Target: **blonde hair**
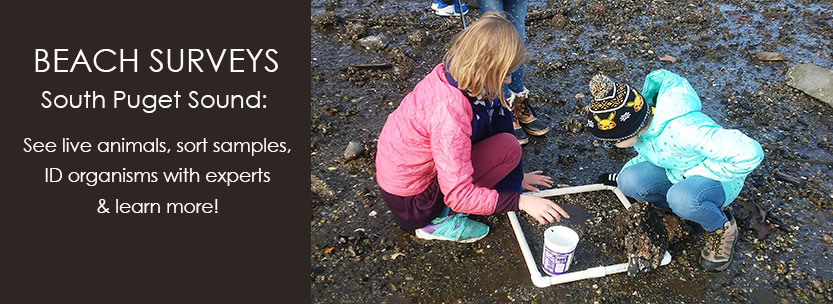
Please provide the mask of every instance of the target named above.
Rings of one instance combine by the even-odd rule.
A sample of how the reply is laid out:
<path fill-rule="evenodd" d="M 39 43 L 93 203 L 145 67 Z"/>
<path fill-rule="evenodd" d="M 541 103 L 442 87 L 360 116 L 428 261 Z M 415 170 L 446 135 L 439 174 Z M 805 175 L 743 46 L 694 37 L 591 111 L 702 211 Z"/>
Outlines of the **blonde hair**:
<path fill-rule="evenodd" d="M 445 67 L 458 84 L 458 88 L 468 90 L 473 94 L 478 95 L 482 93 L 491 100 L 498 97 L 503 106 L 509 108 L 504 98 L 503 85 L 503 79 L 510 73 L 516 70 L 528 58 L 521 38 L 512 24 L 501 14 L 491 12 L 483 15 L 474 23 L 460 34 L 445 55 L 443 59 Z"/>

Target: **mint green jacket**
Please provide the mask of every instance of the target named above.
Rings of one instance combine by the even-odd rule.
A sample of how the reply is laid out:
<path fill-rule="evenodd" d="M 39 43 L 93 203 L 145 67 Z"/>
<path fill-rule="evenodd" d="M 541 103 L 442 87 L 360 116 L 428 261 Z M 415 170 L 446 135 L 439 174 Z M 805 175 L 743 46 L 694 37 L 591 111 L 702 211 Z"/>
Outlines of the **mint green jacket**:
<path fill-rule="evenodd" d="M 745 178 L 763 161 L 763 151 L 759 143 L 737 130 L 724 129 L 713 120 L 701 112 L 702 104 L 697 94 L 687 80 L 667 70 L 656 70 L 647 75 L 642 92 L 647 103 L 655 108 L 654 116 L 647 131 L 636 141 L 634 147 L 638 155 L 626 163 L 623 169 L 645 161 L 665 169 L 668 178 L 674 185 L 689 176 L 701 176 L 721 182 L 725 195 L 724 207 L 730 204 L 738 195 L 744 183 Z"/>

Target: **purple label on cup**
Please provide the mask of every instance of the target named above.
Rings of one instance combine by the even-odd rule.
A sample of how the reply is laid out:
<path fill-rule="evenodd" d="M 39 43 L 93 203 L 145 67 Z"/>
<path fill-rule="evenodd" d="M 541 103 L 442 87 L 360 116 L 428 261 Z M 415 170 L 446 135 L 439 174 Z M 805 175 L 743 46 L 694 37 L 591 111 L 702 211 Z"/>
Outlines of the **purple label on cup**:
<path fill-rule="evenodd" d="M 566 253 L 562 253 L 556 252 L 545 246 L 544 251 L 544 255 L 542 261 L 542 267 L 545 272 L 551 275 L 562 274 L 566 272 L 568 266 L 570 261 L 570 257 L 574 251 Z"/>

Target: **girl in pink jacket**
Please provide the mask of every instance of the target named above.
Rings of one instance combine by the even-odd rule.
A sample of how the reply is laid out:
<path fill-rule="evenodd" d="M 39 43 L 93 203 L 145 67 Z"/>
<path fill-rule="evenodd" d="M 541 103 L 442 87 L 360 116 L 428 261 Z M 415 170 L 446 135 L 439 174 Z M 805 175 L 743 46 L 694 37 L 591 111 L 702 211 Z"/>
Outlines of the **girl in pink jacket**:
<path fill-rule="evenodd" d="M 382 190 L 382 196 L 403 229 L 415 229 L 418 238 L 470 242 L 482 239 L 490 231 L 487 225 L 466 218 L 468 214 L 488 215 L 499 212 L 523 210 L 535 218 L 542 224 L 560 220 L 562 216 L 569 217 L 566 212 L 550 200 L 522 194 L 522 189 L 537 191 L 536 186 L 551 187 L 552 181 L 540 171 L 522 174 L 521 148 L 513 133 L 512 114 L 503 97 L 502 84 L 511 82 L 510 74 L 522 64 L 526 56 L 522 40 L 510 22 L 498 13 L 487 13 L 463 32 L 444 56 L 443 62 L 435 67 L 402 101 L 398 108 L 389 115 L 378 140 L 376 160 L 377 180 Z"/>

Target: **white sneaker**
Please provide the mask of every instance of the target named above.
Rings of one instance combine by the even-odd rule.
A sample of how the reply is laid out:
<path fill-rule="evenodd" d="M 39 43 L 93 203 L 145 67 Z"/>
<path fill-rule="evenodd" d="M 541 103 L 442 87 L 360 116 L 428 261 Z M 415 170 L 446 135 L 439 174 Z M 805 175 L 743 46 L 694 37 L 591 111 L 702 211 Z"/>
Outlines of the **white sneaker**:
<path fill-rule="evenodd" d="M 460 16 L 461 14 L 459 6 L 456 4 L 459 3 L 462 7 L 462 14 L 464 15 L 468 13 L 468 9 L 466 5 L 458 1 L 453 4 L 446 4 L 439 0 L 438 6 L 435 12 L 437 15 L 445 17 L 452 16 Z"/>
<path fill-rule="evenodd" d="M 438 9 L 439 3 L 442 1 L 438 0 L 433 0 L 433 1 L 430 7 L 431 7 L 432 10 L 436 11 Z"/>

